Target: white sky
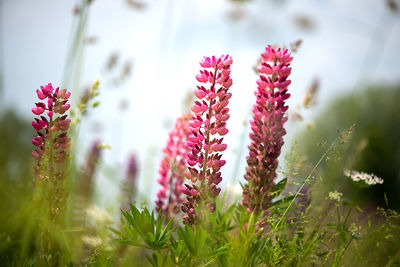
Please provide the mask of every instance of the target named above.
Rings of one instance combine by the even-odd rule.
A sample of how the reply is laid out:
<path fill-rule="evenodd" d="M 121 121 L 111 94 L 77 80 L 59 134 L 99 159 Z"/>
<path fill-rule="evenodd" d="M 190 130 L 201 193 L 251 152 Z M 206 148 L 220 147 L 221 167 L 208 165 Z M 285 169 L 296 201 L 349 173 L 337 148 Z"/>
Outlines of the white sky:
<path fill-rule="evenodd" d="M 303 38 L 303 44 L 294 56 L 290 105 L 300 102 L 307 87 L 315 76 L 321 80 L 319 99 L 321 107 L 335 97 L 355 88 L 357 82 L 391 84 L 399 81 L 400 14 L 394 15 L 386 7 L 383 0 L 288 0 L 281 4 L 277 1 L 255 0 L 242 6 L 243 17 L 235 22 L 227 15 L 236 8 L 228 0 L 148 0 L 146 8 L 140 11 L 129 8 L 123 0 L 95 0 L 90 9 L 87 34 L 98 38 L 96 44 L 85 46 L 81 79 L 81 86 L 89 84 L 97 78 L 101 81 L 101 106 L 92 112 L 81 128 L 80 142 L 83 154 L 93 138 L 100 138 L 113 147 L 104 153 L 107 165 L 123 168 L 129 151 L 137 151 L 142 169 L 140 187 L 142 192 L 154 199 L 154 189 L 150 192 L 143 177 L 154 177 L 149 183 L 155 183 L 161 150 L 166 141 L 168 132 L 175 119 L 183 110 L 182 102 L 186 94 L 196 85 L 195 76 L 199 68 L 198 62 L 202 57 L 230 53 L 233 57 L 232 76 L 234 83 L 231 89 L 233 96 L 230 103 L 231 119 L 227 122 L 230 133 L 226 138 L 229 147 L 224 156 L 228 163 L 223 169 L 224 184 L 229 182 L 235 164 L 240 138 L 243 130 L 242 121 L 247 120 L 252 103 L 256 77 L 251 68 L 267 43 L 287 45 L 299 38 Z M 31 109 L 36 98 L 35 91 L 40 85 L 50 82 L 57 85 L 61 83 L 72 27 L 74 1 L 34 0 L 1 0 L 1 66 L 4 78 L 0 104 L 2 108 L 13 107 L 29 118 Z M 124 60 L 133 59 L 133 74 L 120 88 L 112 88 L 110 81 L 111 74 L 105 74 L 104 66 L 111 52 L 118 52 Z M 122 175 L 116 175 L 116 181 L 102 177 L 98 184 L 106 203 L 115 196 Z M 294 18 L 300 15 L 310 16 L 315 23 L 315 29 L 311 31 L 301 30 L 294 22 Z M 129 101 L 129 108 L 122 113 L 120 106 L 123 99 Z M 291 135 L 305 125 L 299 124 L 290 128 Z M 240 178 L 244 171 L 244 155 L 240 162 Z M 148 159 L 151 150 L 156 157 L 153 163 Z M 143 171 L 143 165 L 151 166 Z M 101 125 L 94 131 L 94 125 Z"/>

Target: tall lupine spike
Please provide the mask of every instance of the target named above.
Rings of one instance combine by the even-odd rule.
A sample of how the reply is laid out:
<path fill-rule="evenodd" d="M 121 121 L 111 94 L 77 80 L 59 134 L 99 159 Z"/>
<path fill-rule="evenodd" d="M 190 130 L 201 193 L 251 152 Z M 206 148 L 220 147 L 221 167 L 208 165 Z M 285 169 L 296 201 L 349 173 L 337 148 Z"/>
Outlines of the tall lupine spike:
<path fill-rule="evenodd" d="M 58 227 L 64 227 L 64 214 L 66 207 L 66 202 L 67 192 L 65 188 L 66 170 L 66 165 L 69 153 L 70 140 L 67 134 L 70 122 L 66 115 L 62 115 L 71 107 L 67 104 L 70 93 L 65 89 L 60 91 L 59 88 L 54 89 L 51 82 L 36 91 L 38 97 L 42 102 L 37 102 L 31 112 L 38 116 L 31 124 L 37 132 L 37 136 L 32 139 L 32 142 L 37 148 L 31 153 L 36 162 L 34 169 L 34 183 L 36 188 L 34 201 L 39 209 L 41 222 L 37 225 L 40 232 L 39 252 L 41 263 L 38 265 L 57 265 L 52 263 L 58 262 L 61 253 L 59 249 L 60 245 L 57 240 L 51 238 L 50 231 L 54 223 Z"/>
<path fill-rule="evenodd" d="M 60 175 L 61 169 L 55 170 L 52 164 L 57 163 L 61 163 L 65 161 L 67 154 L 67 150 L 70 144 L 70 138 L 66 135 L 71 121 L 67 117 L 67 115 L 59 116 L 55 116 L 55 114 L 63 114 L 71 107 L 67 103 L 70 93 L 65 89 L 59 90 L 59 88 L 54 89 L 51 83 L 50 83 L 36 90 L 38 98 L 44 102 L 35 103 L 35 106 L 32 110 L 33 113 L 39 116 L 32 121 L 32 125 L 37 132 L 37 136 L 32 139 L 32 143 L 38 148 L 31 153 L 35 159 L 37 164 L 35 169 L 36 179 L 50 179 L 52 175 Z M 44 164 L 50 167 L 45 171 L 41 170 L 42 163 L 41 162 L 44 155 L 46 155 L 47 162 Z"/>
<path fill-rule="evenodd" d="M 94 181 L 95 174 L 101 155 L 101 150 L 100 146 L 101 144 L 99 140 L 94 140 L 91 145 L 87 153 L 86 160 L 84 164 L 81 168 L 80 179 L 77 184 L 78 185 L 75 205 L 75 223 L 78 227 L 84 225 L 86 218 L 86 210 L 90 203 L 89 203 L 93 194 L 95 179 Z"/>
<path fill-rule="evenodd" d="M 94 183 L 94 177 L 101 155 L 101 151 L 100 147 L 101 143 L 99 140 L 94 140 L 91 145 L 87 154 L 86 161 L 82 168 L 81 174 L 78 191 L 80 196 L 82 197 L 82 201 L 87 202 L 90 198 L 92 194 Z"/>
<path fill-rule="evenodd" d="M 168 220 L 180 211 L 183 199 L 181 190 L 183 186 L 185 172 L 187 167 L 186 162 L 186 156 L 190 149 L 187 143 L 189 135 L 191 134 L 188 123 L 191 118 L 190 114 L 184 114 L 177 119 L 173 129 L 170 132 L 166 147 L 163 150 L 165 156 L 161 161 L 159 170 L 160 178 L 157 180 L 161 187 L 157 194 L 156 207 L 157 211 L 162 213 L 167 221 Z"/>
<path fill-rule="evenodd" d="M 204 207 L 212 213 L 215 209 L 215 197 L 219 195 L 221 189 L 217 186 L 222 180 L 220 169 L 225 164 L 225 160 L 221 159 L 222 155 L 218 152 L 226 151 L 227 145 L 223 143 L 223 136 L 227 134 L 226 122 L 229 118 L 229 110 L 227 107 L 231 95 L 228 91 L 232 84 L 232 80 L 230 77 L 230 66 L 232 63 L 232 58 L 228 55 L 223 55 L 220 57 L 205 57 L 200 61 L 200 65 L 204 68 L 195 78 L 201 83 L 209 83 L 211 87 L 198 86 L 194 93 L 197 99 L 191 109 L 194 113 L 189 123 L 191 134 L 189 138 L 188 144 L 190 151 L 187 155 L 188 168 L 186 172 L 186 177 L 192 181 L 191 185 L 187 184 L 182 188 L 182 192 L 187 195 L 187 200 L 183 203 L 182 210 L 185 214 L 183 217 L 183 222 L 191 224 L 195 223 L 199 216 L 196 212 L 196 209 Z"/>
<path fill-rule="evenodd" d="M 290 52 L 288 50 L 274 49 L 269 44 L 261 55 L 263 60 L 258 68 L 260 76 L 257 82 L 258 88 L 255 93 L 256 97 L 256 102 L 253 107 L 253 117 L 250 122 L 251 126 L 249 153 L 247 160 L 247 165 L 245 177 L 247 183 L 244 188 L 242 200 L 242 205 L 247 208 L 247 212 L 254 212 L 258 214 L 262 212 L 266 213 L 270 205 L 271 201 L 270 193 L 275 185 L 274 181 L 277 176 L 276 170 L 278 165 L 278 158 L 280 154 L 282 145 L 284 144 L 283 137 L 286 133 L 284 125 L 288 118 L 284 115 L 288 108 L 284 103 L 290 96 L 287 88 L 291 81 L 287 79 L 291 72 L 290 63 L 292 59 Z"/>
<path fill-rule="evenodd" d="M 126 171 L 125 179 L 122 186 L 123 186 L 122 191 L 121 209 L 128 209 L 131 202 L 133 202 L 135 196 L 137 191 L 136 186 L 137 178 L 139 169 L 138 166 L 138 159 L 136 155 L 137 154 L 131 153 L 128 158 L 128 161 Z"/>

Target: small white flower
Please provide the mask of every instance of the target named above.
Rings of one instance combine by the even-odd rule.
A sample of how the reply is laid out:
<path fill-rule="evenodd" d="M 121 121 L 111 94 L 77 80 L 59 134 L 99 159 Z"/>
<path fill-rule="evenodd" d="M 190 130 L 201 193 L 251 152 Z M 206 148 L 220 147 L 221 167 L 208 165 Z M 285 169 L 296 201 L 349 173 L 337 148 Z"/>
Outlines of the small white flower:
<path fill-rule="evenodd" d="M 368 185 L 382 184 L 383 183 L 383 179 L 380 178 L 373 174 L 363 173 L 365 172 L 360 172 L 352 170 L 345 170 L 344 173 L 344 175 L 348 177 L 355 182 L 363 181 L 364 182 Z"/>
<path fill-rule="evenodd" d="M 335 190 L 334 192 L 329 192 L 329 198 L 334 201 L 340 202 L 341 196 L 343 195 L 342 193 Z"/>

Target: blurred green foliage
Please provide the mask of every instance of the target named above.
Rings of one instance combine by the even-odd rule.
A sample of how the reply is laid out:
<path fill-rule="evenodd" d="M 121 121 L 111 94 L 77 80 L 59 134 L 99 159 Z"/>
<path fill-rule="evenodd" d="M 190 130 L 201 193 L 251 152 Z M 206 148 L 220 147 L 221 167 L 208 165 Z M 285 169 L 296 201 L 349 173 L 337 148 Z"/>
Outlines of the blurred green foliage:
<path fill-rule="evenodd" d="M 26 200 L 31 198 L 32 192 L 31 155 L 33 147 L 30 141 L 33 135 L 33 130 L 30 129 L 29 122 L 24 119 L 11 110 L 7 110 L 2 113 L 0 117 L 0 216 L 0 262 L 4 262 L 6 258 L 13 257 L 11 251 L 19 244 L 14 240 L 21 240 L 24 233 L 20 231 L 23 221 L 17 221 L 17 211 L 23 207 Z M 29 218 L 24 218 L 26 224 L 29 224 Z"/>
<path fill-rule="evenodd" d="M 13 111 L 6 111 L 1 115 L 0 120 L 1 127 L 0 134 L 0 204 L 2 214 L 1 218 L 6 217 L 5 214 L 8 214 L 18 207 L 18 198 L 21 194 L 19 193 L 22 191 L 26 194 L 31 193 L 31 180 L 32 176 L 30 170 L 32 145 L 30 141 L 33 135 L 33 130 L 30 129 L 28 122 L 20 117 Z"/>
<path fill-rule="evenodd" d="M 400 98 L 400 86 L 392 87 L 372 87 L 366 90 L 360 90 L 336 100 L 321 112 L 316 119 L 314 128 L 304 132 L 296 139 L 301 141 L 298 146 L 298 151 L 308 159 L 306 161 L 310 167 L 314 165 L 327 148 L 328 144 L 337 137 L 337 132 L 348 128 L 354 124 L 354 128 L 349 141 L 340 151 L 331 150 L 325 163 L 321 165 L 319 175 L 314 178 L 321 178 L 323 182 L 321 187 L 313 194 L 313 198 L 321 199 L 334 189 L 350 192 L 354 191 L 354 187 L 348 178 L 343 176 L 343 169 L 350 169 L 369 173 L 373 173 L 385 180 L 383 184 L 362 190 L 360 198 L 371 206 L 375 205 L 383 207 L 387 206 L 392 209 L 400 210 L 400 110 L 399 106 Z M 303 172 L 304 177 L 308 172 Z M 303 167 L 303 171 L 308 169 Z"/>

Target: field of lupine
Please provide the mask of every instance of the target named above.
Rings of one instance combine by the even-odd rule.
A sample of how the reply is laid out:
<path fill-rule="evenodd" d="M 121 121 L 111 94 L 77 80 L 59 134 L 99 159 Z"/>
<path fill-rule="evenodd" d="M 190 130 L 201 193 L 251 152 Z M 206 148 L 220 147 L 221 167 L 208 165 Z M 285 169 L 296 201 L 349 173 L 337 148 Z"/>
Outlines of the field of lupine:
<path fill-rule="evenodd" d="M 288 108 L 286 101 L 290 96 L 290 64 L 293 58 L 290 51 L 268 45 L 261 54 L 262 59 L 257 69 L 258 75 L 257 84 L 252 85 L 255 94 L 250 123 L 251 129 L 246 159 L 245 182 L 240 200 L 234 200 L 228 190 L 221 190 L 221 182 L 224 178 L 220 170 L 225 166 L 224 154 L 228 148 L 223 138 L 229 134 L 228 121 L 231 115 L 229 111 L 230 88 L 234 83 L 230 68 L 234 61 L 230 55 L 204 57 L 200 62 L 201 70 L 195 77 L 197 85 L 190 113 L 185 113 L 177 119 L 163 150 L 164 156 L 159 164 L 158 189 L 154 210 L 134 202 L 138 164 L 134 155 L 129 159 L 120 207 L 121 213 L 120 220 L 113 219 L 104 211 L 91 205 L 94 174 L 104 145 L 94 141 L 83 168 L 78 169 L 74 161 L 74 136 L 83 114 L 97 103 L 93 100 L 98 94 L 99 82 L 95 82 L 77 104 L 69 102 L 71 94 L 67 89 L 56 88 L 50 83 L 36 90 L 38 99 L 31 111 L 34 115 L 32 125 L 36 132 L 31 142 L 35 147 L 31 158 L 32 188 L 22 199 L 2 206 L 2 214 L 13 214 L 3 220 L 0 232 L 0 266 L 399 266 L 400 262 L 400 227 L 398 213 L 387 208 L 366 212 L 357 203 L 358 192 L 385 182 L 378 176 L 358 170 L 339 169 L 336 179 L 353 183 L 354 190 L 348 194 L 331 189 L 323 202 L 313 203 L 311 198 L 324 180 L 315 178 L 325 162 L 339 157 L 341 147 L 345 146 L 353 132 L 353 127 L 337 133 L 337 137 L 325 150 L 311 168 L 295 166 L 305 176 L 297 181 L 291 177 L 278 179 L 277 169 L 284 140 Z M 6 205 L 17 212 L 7 211 Z M 294 166 L 286 163 L 286 169 Z"/>

